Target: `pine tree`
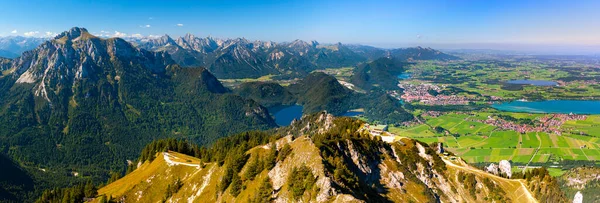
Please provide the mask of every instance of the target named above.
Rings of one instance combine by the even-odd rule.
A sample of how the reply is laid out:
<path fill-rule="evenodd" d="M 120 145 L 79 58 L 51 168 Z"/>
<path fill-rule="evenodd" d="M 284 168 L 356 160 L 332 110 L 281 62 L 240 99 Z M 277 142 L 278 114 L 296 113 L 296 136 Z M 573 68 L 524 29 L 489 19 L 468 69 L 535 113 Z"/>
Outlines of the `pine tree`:
<path fill-rule="evenodd" d="M 234 174 L 232 178 L 232 181 L 230 190 L 230 194 L 234 196 L 235 197 L 237 197 L 238 196 L 242 189 L 242 181 L 238 174 Z"/>
<path fill-rule="evenodd" d="M 97 194 L 97 190 L 95 186 L 93 185 L 91 181 L 88 181 L 85 186 L 85 187 L 84 191 L 85 197 L 89 197 L 91 198 L 96 196 Z"/>
<path fill-rule="evenodd" d="M 116 181 L 121 178 L 121 174 L 118 172 L 111 172 L 110 174 L 111 176 L 107 183 L 108 184 L 109 184 Z"/>
<path fill-rule="evenodd" d="M 271 196 L 273 191 L 273 187 L 270 181 L 270 179 L 267 175 L 262 181 L 261 185 L 258 190 L 258 191 L 254 196 L 249 202 L 254 203 L 258 203 L 271 202 Z"/>
<path fill-rule="evenodd" d="M 290 154 L 291 154 L 292 150 L 290 145 L 286 143 L 282 148 L 279 153 L 277 158 L 277 162 L 282 161 Z"/>
<path fill-rule="evenodd" d="M 265 169 L 270 170 L 275 166 L 277 159 L 277 151 L 276 144 L 277 143 L 273 142 L 269 145 L 271 145 L 270 150 L 267 155 L 263 163 L 264 163 L 264 167 Z"/>

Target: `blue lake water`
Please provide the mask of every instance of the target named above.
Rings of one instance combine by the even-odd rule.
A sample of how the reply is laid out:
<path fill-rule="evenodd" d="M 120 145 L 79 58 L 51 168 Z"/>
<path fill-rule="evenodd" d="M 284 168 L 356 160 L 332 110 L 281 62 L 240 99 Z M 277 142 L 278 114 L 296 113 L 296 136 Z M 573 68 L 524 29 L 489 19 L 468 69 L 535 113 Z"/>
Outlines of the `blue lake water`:
<path fill-rule="evenodd" d="M 547 101 L 534 101 L 530 102 L 526 101 L 515 101 L 498 104 L 493 104 L 492 107 L 499 110 L 504 111 L 515 112 L 538 113 L 562 113 L 566 114 L 570 113 L 581 114 L 600 114 L 600 101 L 584 100 L 549 100 Z"/>
<path fill-rule="evenodd" d="M 345 116 L 350 117 L 361 115 L 365 113 L 362 112 L 350 111 L 345 113 L 341 116 Z"/>
<path fill-rule="evenodd" d="M 403 73 L 399 75 L 397 75 L 398 80 L 399 79 L 403 79 L 401 80 L 408 79 L 412 76 L 411 75 L 410 73 Z"/>
<path fill-rule="evenodd" d="M 507 81 L 508 84 L 526 85 L 543 86 L 554 86 L 558 85 L 558 83 L 553 81 L 539 80 L 510 80 L 512 81 Z"/>
<path fill-rule="evenodd" d="M 293 120 L 295 119 L 299 120 L 302 116 L 303 106 L 299 105 L 291 105 L 293 106 L 289 106 L 281 108 L 277 108 L 276 112 L 273 113 L 275 120 L 276 124 L 280 126 L 286 126 L 290 125 Z"/>

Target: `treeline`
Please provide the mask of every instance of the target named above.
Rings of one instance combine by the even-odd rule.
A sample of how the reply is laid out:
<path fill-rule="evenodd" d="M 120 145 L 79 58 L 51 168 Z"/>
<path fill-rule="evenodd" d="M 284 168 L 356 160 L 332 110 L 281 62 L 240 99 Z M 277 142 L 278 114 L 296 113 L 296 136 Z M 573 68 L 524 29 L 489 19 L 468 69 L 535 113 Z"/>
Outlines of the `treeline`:
<path fill-rule="evenodd" d="M 208 148 L 204 146 L 201 147 L 187 140 L 178 139 L 172 138 L 156 140 L 153 141 L 144 148 L 141 153 L 138 161 L 142 162 L 147 161 L 153 161 L 156 155 L 156 153 L 161 152 L 173 151 L 195 157 L 200 159 L 204 162 L 216 162 L 220 165 L 223 165 L 227 157 L 231 155 L 235 151 L 240 151 L 244 152 L 249 149 L 255 146 L 261 145 L 280 138 L 280 136 L 274 135 L 270 135 L 269 133 L 260 131 L 251 131 L 247 132 L 241 133 L 229 137 L 221 138 Z"/>
<path fill-rule="evenodd" d="M 475 198 L 478 197 L 475 195 L 483 191 L 486 191 L 482 188 L 478 187 L 478 184 L 483 184 L 487 189 L 488 194 L 482 199 L 486 202 L 511 202 L 511 199 L 506 196 L 506 192 L 492 180 L 486 177 L 482 178 L 478 181 L 476 177 L 473 173 L 466 173 L 460 170 L 457 177 L 458 182 L 462 183 L 462 187 L 469 191 L 470 195 Z"/>
<path fill-rule="evenodd" d="M 552 177 L 547 169 L 542 167 L 543 168 L 536 168 L 529 170 L 525 172 L 521 172 L 513 173 L 511 177 L 513 179 L 526 179 L 528 183 L 528 188 L 532 191 L 534 196 L 541 202 L 568 202 L 565 193 L 561 189 L 556 178 Z"/>
<path fill-rule="evenodd" d="M 80 184 L 73 187 L 67 188 L 55 188 L 51 190 L 47 190 L 43 192 L 41 197 L 35 203 L 75 203 L 84 202 L 88 199 L 95 198 L 97 194 L 97 188 L 93 185 L 91 181 L 86 184 Z"/>
<path fill-rule="evenodd" d="M 157 153 L 171 151 L 180 153 L 199 158 L 204 162 L 215 162 L 221 165 L 225 165 L 225 173 L 219 185 L 221 192 L 230 187 L 232 195 L 237 196 L 242 189 L 242 180 L 251 180 L 259 173 L 265 169 L 270 169 L 274 167 L 277 160 L 285 158 L 291 151 L 290 145 L 285 145 L 279 154 L 273 143 L 271 149 L 264 159 L 256 157 L 249 163 L 249 168 L 244 175 L 243 179 L 238 174 L 246 163 L 250 157 L 244 153 L 251 148 L 277 140 L 281 136 L 271 135 L 265 132 L 255 131 L 249 131 L 220 139 L 209 148 L 203 147 L 186 140 L 172 138 L 155 140 L 143 148 L 138 161 L 142 162 L 154 160 Z M 44 191 L 42 195 L 36 202 L 82 202 L 87 198 L 96 198 L 97 193 L 96 188 L 90 181 L 86 185 L 81 184 L 74 187 L 64 188 L 56 188 Z M 167 199 L 178 191 L 182 185 L 181 181 L 176 181 L 168 187 L 165 197 Z M 121 178 L 121 172 L 110 172 L 110 178 L 106 184 L 109 184 Z M 138 164 L 133 163 L 128 166 L 127 173 L 133 172 Z M 106 197 L 102 196 L 99 199 L 106 202 L 113 201 Z M 257 201 L 265 198 L 265 194 L 261 196 L 256 196 Z"/>
<path fill-rule="evenodd" d="M 259 173 L 265 169 L 271 170 L 274 166 L 278 157 L 278 153 L 274 143 L 264 159 L 260 158 L 256 155 L 249 163 L 250 156 L 245 153 L 251 148 L 277 140 L 281 136 L 271 135 L 266 132 L 256 131 L 250 131 L 217 140 L 213 145 L 208 148 L 196 145 L 185 140 L 169 139 L 156 140 L 149 144 L 143 149 L 139 159 L 141 162 L 154 160 L 155 156 L 159 152 L 173 151 L 195 157 L 200 159 L 204 162 L 214 162 L 220 165 L 224 165 L 225 172 L 220 181 L 218 187 L 219 192 L 224 192 L 228 187 L 231 195 L 236 196 L 241 192 L 243 181 L 252 180 Z M 178 184 L 174 184 L 171 188 L 171 194 L 166 194 L 167 198 L 178 190 Z M 248 169 L 242 176 L 238 175 L 241 169 L 248 163 Z M 291 150 L 287 144 L 282 150 L 283 154 Z M 264 195 L 255 197 L 258 199 L 264 198 Z"/>
<path fill-rule="evenodd" d="M 501 114 L 493 114 L 493 116 L 495 116 L 499 118 L 507 121 L 514 122 L 520 124 L 532 125 L 536 125 L 539 121 L 527 118 L 516 118 L 509 115 Z"/>
<path fill-rule="evenodd" d="M 146 145 L 142 151 L 140 157 L 138 161 L 143 162 L 148 161 L 152 161 L 155 159 L 156 153 L 161 152 L 173 151 L 184 154 L 196 157 L 199 157 L 199 148 L 197 144 L 193 144 L 186 140 L 178 140 L 174 138 L 167 138 L 169 139 L 154 140 L 150 144 Z"/>
<path fill-rule="evenodd" d="M 218 143 L 218 146 L 214 146 L 210 149 L 215 149 L 219 146 L 219 151 L 210 152 L 207 149 L 207 154 L 217 155 L 214 158 L 206 156 L 202 160 L 210 160 L 224 165 L 225 172 L 217 186 L 219 192 L 225 192 L 229 187 L 229 193 L 236 198 L 243 189 L 246 182 L 254 179 L 258 174 L 264 170 L 271 170 L 275 165 L 277 161 L 282 160 L 288 155 L 291 151 L 291 147 L 287 143 L 278 153 L 275 142 L 276 136 L 269 137 L 264 134 L 266 139 L 259 138 L 246 142 L 240 142 L 236 145 L 229 145 L 229 143 Z M 246 151 L 253 147 L 269 143 L 270 140 L 270 150 L 263 156 L 258 153 L 247 155 Z M 255 200 L 270 197 L 263 194 L 261 194 L 255 197 Z M 239 173 L 246 164 L 247 169 L 240 177 Z M 220 149 L 231 149 L 222 155 Z M 269 180 L 263 180 L 263 184 L 270 184 Z"/>
<path fill-rule="evenodd" d="M 362 122 L 348 117 L 341 117 L 333 120 L 333 125 L 327 132 L 321 133 L 315 133 L 312 137 L 314 143 L 323 158 L 323 162 L 327 176 L 332 177 L 335 184 L 339 186 L 343 193 L 350 194 L 357 198 L 365 201 L 380 202 L 390 202 L 387 198 L 383 196 L 379 193 L 375 183 L 359 177 L 365 177 L 368 175 L 363 173 L 347 154 L 347 150 L 352 148 L 363 155 L 367 159 L 364 164 L 368 164 L 372 168 L 377 168 L 377 165 L 383 158 L 391 156 L 381 152 L 380 148 L 387 148 L 388 153 L 392 151 L 388 144 L 382 141 L 377 137 L 372 138 L 370 134 L 362 134 L 358 132 Z M 307 187 L 299 187 L 295 190 L 299 191 L 311 189 Z M 306 180 L 306 175 L 305 179 L 309 184 L 311 180 Z M 297 177 L 299 180 L 303 177 Z"/>

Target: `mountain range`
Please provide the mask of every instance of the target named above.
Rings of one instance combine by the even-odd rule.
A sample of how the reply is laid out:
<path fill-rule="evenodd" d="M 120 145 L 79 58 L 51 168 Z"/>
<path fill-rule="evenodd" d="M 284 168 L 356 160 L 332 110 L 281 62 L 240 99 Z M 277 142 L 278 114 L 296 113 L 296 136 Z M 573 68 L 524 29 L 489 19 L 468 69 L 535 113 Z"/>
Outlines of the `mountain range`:
<path fill-rule="evenodd" d="M 148 50 L 168 52 L 179 65 L 186 66 L 201 66 L 206 67 L 219 78 L 256 78 L 267 74 L 301 76 L 316 69 L 335 68 L 353 66 L 382 57 L 392 57 L 402 60 L 451 60 L 459 58 L 428 48 L 419 47 L 398 49 L 383 49 L 361 45 L 345 45 L 340 43 L 323 45 L 315 41 L 307 42 L 301 40 L 279 43 L 267 41 L 250 41 L 244 38 L 229 39 L 225 40 L 208 37 L 201 38 L 188 34 L 184 36 L 174 39 L 167 35 L 158 38 L 130 39 L 137 46 Z"/>
<path fill-rule="evenodd" d="M 9 58 L 16 58 L 24 52 L 35 48 L 42 43 L 50 39 L 47 38 L 27 37 L 18 36 L 10 36 L 6 37 L 0 37 L 0 57 Z"/>
<path fill-rule="evenodd" d="M 363 45 L 327 44 L 320 44 L 315 41 L 307 42 L 300 40 L 279 43 L 268 41 L 251 41 L 245 38 L 225 39 L 219 39 L 210 37 L 202 38 L 189 34 L 174 39 L 169 36 L 136 38 L 130 37 L 124 39 L 137 47 L 152 51 L 164 51 L 170 54 L 172 59 L 178 64 L 184 67 L 205 67 L 219 78 L 257 78 L 268 74 L 292 76 L 303 76 L 316 69 L 333 68 L 353 66 L 382 57 L 392 57 L 402 60 L 451 60 L 459 58 L 430 48 L 416 47 L 412 48 L 384 49 Z M 45 38 L 12 36 L 0 38 L 0 57 L 14 58 L 20 55 L 25 51 L 31 50 L 49 39 Z"/>

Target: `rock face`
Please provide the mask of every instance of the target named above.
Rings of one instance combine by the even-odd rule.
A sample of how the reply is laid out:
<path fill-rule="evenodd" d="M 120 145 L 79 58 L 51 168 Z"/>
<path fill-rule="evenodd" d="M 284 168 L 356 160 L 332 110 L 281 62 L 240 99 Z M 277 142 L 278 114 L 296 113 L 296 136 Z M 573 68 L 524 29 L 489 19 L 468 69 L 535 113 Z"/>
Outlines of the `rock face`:
<path fill-rule="evenodd" d="M 600 179 L 600 168 L 596 167 L 591 167 L 579 167 L 568 170 L 564 174 L 560 176 L 558 182 L 561 188 L 565 193 L 567 197 L 577 197 L 580 193 L 582 197 L 585 193 L 586 202 L 600 202 L 600 193 L 597 192 L 600 191 L 600 185 L 597 184 Z"/>
<path fill-rule="evenodd" d="M 583 201 L 583 194 L 582 196 L 581 192 L 578 191 L 575 195 L 573 201 L 573 203 L 582 203 Z"/>
<path fill-rule="evenodd" d="M 500 171 L 500 174 L 504 174 L 508 177 L 510 178 L 512 175 L 511 169 L 511 165 L 509 161 L 505 160 L 501 160 L 498 167 Z"/>
<path fill-rule="evenodd" d="M 486 166 L 486 171 L 493 174 L 498 175 L 498 171 L 499 171 L 498 165 L 497 165 L 493 163 L 491 163 L 487 168 Z"/>
<path fill-rule="evenodd" d="M 138 67 L 142 67 L 154 73 L 164 72 L 166 66 L 174 63 L 165 52 L 152 52 L 138 49 L 122 39 L 116 38 L 106 40 L 98 38 L 92 35 L 84 28 L 73 28 L 70 30 L 62 33 L 57 36 L 51 41 L 47 41 L 34 50 L 25 52 L 22 56 L 13 60 L 9 69 L 15 69 L 14 77 L 18 77 L 16 83 L 21 83 L 34 84 L 35 96 L 41 97 L 50 102 L 50 98 L 55 94 L 56 90 L 72 86 L 83 79 L 88 79 L 95 80 L 99 79 L 101 73 L 113 71 L 119 71 L 111 68 L 115 67 L 114 60 L 127 61 L 127 66 Z"/>

